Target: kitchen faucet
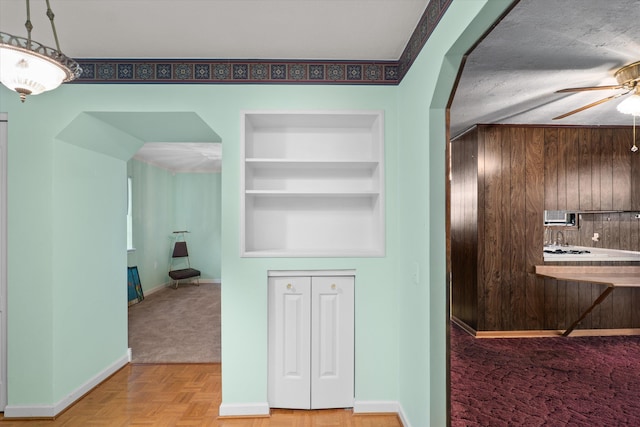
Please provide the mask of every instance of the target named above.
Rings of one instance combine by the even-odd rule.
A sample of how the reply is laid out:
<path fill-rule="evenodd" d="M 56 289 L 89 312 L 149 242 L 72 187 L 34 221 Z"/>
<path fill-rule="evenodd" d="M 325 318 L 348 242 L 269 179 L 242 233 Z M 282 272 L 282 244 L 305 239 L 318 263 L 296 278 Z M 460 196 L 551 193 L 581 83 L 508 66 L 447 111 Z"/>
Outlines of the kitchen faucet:
<path fill-rule="evenodd" d="M 556 237 L 555 241 L 556 245 L 560 246 L 564 246 L 565 244 L 565 240 L 563 232 L 561 230 L 557 230 L 559 231 L 556 231 Z"/>
<path fill-rule="evenodd" d="M 544 232 L 544 246 L 546 246 L 553 245 L 554 241 L 553 243 L 554 234 L 550 227 L 546 226 Z"/>

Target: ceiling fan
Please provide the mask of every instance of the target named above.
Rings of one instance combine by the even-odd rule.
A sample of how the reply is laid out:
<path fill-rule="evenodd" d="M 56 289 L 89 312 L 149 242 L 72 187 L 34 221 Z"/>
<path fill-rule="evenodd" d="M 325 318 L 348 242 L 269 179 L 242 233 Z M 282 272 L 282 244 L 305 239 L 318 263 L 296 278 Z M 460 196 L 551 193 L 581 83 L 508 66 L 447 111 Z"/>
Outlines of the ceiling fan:
<path fill-rule="evenodd" d="M 635 95 L 640 96 L 640 61 L 619 68 L 614 75 L 619 84 L 615 85 L 570 88 L 563 89 L 556 91 L 556 93 L 579 92 L 601 90 L 610 90 L 623 89 L 627 91 L 615 94 L 586 105 L 566 113 L 553 118 L 553 120 L 562 119 L 569 116 L 628 94 L 633 91 Z"/>

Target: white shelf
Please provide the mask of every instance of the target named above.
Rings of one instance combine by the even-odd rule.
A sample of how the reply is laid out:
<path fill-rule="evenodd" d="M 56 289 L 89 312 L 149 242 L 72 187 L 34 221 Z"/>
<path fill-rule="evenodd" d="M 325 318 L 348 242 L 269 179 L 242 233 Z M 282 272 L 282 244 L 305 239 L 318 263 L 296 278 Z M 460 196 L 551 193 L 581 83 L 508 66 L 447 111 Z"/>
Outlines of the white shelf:
<path fill-rule="evenodd" d="M 299 191 L 277 190 L 246 190 L 246 196 L 271 196 L 278 197 L 282 196 L 297 197 L 377 197 L 380 193 L 376 191 L 331 191 Z"/>
<path fill-rule="evenodd" d="M 380 162 L 362 161 L 340 161 L 336 162 L 324 161 L 300 161 L 270 160 L 268 161 L 247 161 L 245 165 L 245 186 L 247 190 L 293 191 L 302 193 L 311 192 L 335 193 L 352 192 L 378 192 L 380 183 L 378 177 L 380 173 Z"/>
<path fill-rule="evenodd" d="M 255 167 L 273 167 L 302 166 L 324 168 L 336 168 L 345 167 L 349 168 L 354 167 L 372 168 L 376 167 L 379 163 L 378 161 L 361 159 L 362 160 L 351 159 L 353 160 L 348 160 L 296 159 L 270 158 L 247 158 L 245 160 L 246 164 Z"/>
<path fill-rule="evenodd" d="M 336 258 L 343 257 L 356 258 L 379 257 L 382 255 L 377 251 L 371 251 L 345 248 L 341 251 L 337 250 L 334 248 L 318 248 L 314 250 L 305 250 L 297 249 L 295 254 L 293 254 L 291 249 L 282 250 L 274 249 L 254 250 L 244 252 L 243 257 L 248 258 L 270 258 L 293 257 L 324 258 Z"/>
<path fill-rule="evenodd" d="M 255 257 L 384 256 L 384 232 L 383 113 L 378 111 L 316 112 L 242 112 L 241 213 L 241 256 Z"/>

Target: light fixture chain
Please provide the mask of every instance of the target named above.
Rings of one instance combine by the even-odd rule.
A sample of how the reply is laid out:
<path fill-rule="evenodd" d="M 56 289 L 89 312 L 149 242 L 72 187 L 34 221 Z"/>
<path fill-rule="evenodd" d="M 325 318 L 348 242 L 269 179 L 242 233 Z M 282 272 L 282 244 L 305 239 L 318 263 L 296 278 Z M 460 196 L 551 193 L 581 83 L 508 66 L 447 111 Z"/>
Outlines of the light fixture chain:
<path fill-rule="evenodd" d="M 634 153 L 638 151 L 638 148 L 636 144 L 636 116 L 637 115 L 633 114 L 633 128 L 632 135 L 633 143 L 630 151 Z"/>
<path fill-rule="evenodd" d="M 23 103 L 28 95 L 35 95 L 57 88 L 60 84 L 71 81 L 81 76 L 83 70 L 76 61 L 61 52 L 54 20 L 54 14 L 50 5 L 50 0 L 46 0 L 47 9 L 46 14 L 50 21 L 57 49 L 42 44 L 32 39 L 32 31 L 33 27 L 30 17 L 30 0 L 25 0 L 27 19 L 25 23 L 29 39 L 0 32 L 0 55 L 2 63 L 0 69 L 0 83 L 18 94 Z"/>
<path fill-rule="evenodd" d="M 50 6 L 50 1 L 46 0 L 47 7 L 47 11 L 46 14 L 50 21 L 54 38 L 56 46 L 57 52 L 61 52 L 60 48 L 57 34 L 54 21 L 54 16 L 55 16 Z"/>
<path fill-rule="evenodd" d="M 28 36 L 27 38 L 28 42 L 28 46 L 26 47 L 30 48 L 31 42 L 31 34 L 33 27 L 33 26 L 30 19 L 30 1 L 26 0 L 26 9 L 27 19 L 25 23 L 25 26 L 27 30 Z"/>

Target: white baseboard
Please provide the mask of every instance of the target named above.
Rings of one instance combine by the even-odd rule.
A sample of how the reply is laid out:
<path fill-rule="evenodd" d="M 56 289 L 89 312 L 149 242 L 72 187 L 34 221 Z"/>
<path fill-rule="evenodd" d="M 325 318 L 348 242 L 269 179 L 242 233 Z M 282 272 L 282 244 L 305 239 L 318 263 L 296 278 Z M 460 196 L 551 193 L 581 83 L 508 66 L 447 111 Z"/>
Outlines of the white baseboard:
<path fill-rule="evenodd" d="M 166 282 L 149 289 L 143 290 L 145 297 L 162 290 L 163 290 L 171 285 L 170 284 L 169 282 Z"/>
<path fill-rule="evenodd" d="M 270 415 L 270 409 L 267 402 L 259 402 L 255 403 L 229 404 L 221 403 L 219 410 L 219 417 L 239 417 L 262 416 L 266 416 Z"/>
<path fill-rule="evenodd" d="M 403 408 L 402 405 L 398 404 L 399 408 L 398 415 L 400 419 L 403 426 L 404 427 L 411 427 L 411 425 L 408 419 L 407 418 L 406 413 L 405 413 Z"/>
<path fill-rule="evenodd" d="M 353 409 L 354 414 L 390 413 L 397 413 L 404 427 L 411 427 L 403 410 L 401 405 L 396 401 L 355 401 Z"/>
<path fill-rule="evenodd" d="M 54 405 L 6 405 L 4 413 L 4 418 L 53 418 L 90 391 L 127 364 L 129 357 L 127 353 L 88 381 L 62 399 Z"/>
<path fill-rule="evenodd" d="M 55 416 L 54 411 L 54 407 L 50 405 L 31 405 L 27 406 L 15 405 L 8 405 L 5 407 L 4 418 L 52 418 Z"/>
<path fill-rule="evenodd" d="M 411 427 L 401 406 L 397 401 L 355 401 L 353 409 L 354 414 L 381 413 L 394 413 L 398 415 L 404 427 Z M 222 403 L 219 408 L 219 417 L 249 417 L 266 416 L 270 415 L 270 409 L 267 402 L 258 402 L 256 403 L 226 404 Z"/>
<path fill-rule="evenodd" d="M 353 412 L 362 414 L 367 413 L 398 413 L 399 405 L 397 401 L 356 401 L 354 403 Z"/>

